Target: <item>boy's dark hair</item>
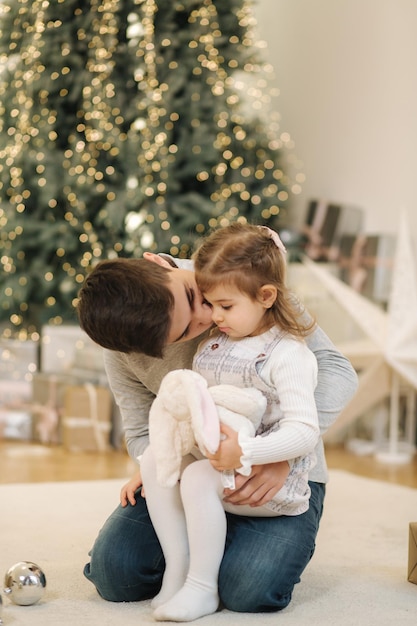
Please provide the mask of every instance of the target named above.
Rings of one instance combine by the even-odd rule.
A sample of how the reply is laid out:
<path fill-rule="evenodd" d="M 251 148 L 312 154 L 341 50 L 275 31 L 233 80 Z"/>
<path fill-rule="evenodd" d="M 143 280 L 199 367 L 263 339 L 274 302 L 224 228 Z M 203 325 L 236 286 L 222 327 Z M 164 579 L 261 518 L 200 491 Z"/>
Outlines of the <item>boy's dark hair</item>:
<path fill-rule="evenodd" d="M 126 353 L 138 352 L 155 357 L 162 358 L 171 324 L 171 313 L 174 307 L 174 297 L 168 286 L 170 270 L 144 259 L 120 259 L 106 260 L 99 263 L 86 278 L 78 297 L 77 311 L 80 325 L 93 341 L 105 348 Z"/>

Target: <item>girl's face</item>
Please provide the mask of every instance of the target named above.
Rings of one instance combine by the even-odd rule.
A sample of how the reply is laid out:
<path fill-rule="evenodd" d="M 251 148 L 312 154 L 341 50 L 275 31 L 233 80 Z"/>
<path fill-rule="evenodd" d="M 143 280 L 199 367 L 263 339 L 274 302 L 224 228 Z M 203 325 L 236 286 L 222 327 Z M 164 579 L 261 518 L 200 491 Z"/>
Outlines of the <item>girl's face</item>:
<path fill-rule="evenodd" d="M 212 311 L 212 320 L 217 326 L 219 330 L 234 338 L 241 338 L 260 334 L 269 328 L 272 324 L 267 322 L 266 316 L 266 312 L 272 305 L 276 298 L 276 289 L 271 285 L 265 285 L 259 290 L 258 298 L 254 300 L 231 285 L 227 285 L 219 284 L 211 290 L 203 294 L 206 301 L 210 304 Z"/>

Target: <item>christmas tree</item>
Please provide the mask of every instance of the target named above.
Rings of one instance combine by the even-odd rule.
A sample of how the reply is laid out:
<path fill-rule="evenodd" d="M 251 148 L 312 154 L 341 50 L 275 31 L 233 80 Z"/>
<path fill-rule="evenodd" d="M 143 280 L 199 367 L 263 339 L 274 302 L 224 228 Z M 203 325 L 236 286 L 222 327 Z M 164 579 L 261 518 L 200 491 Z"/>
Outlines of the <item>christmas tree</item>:
<path fill-rule="evenodd" d="M 146 249 L 187 257 L 196 239 L 210 228 L 239 218 L 262 224 L 277 218 L 288 197 L 288 178 L 280 167 L 283 141 L 277 121 L 263 115 L 271 96 L 268 78 L 270 68 L 260 55 L 250 3 L 240 0 L 11 0 L 1 3 L 0 73 L 0 236 L 2 272 L 0 276 L 1 301 L 0 316 L 10 327 L 32 333 L 44 324 L 75 320 L 74 307 L 78 290 L 89 268 L 101 259 L 117 256 L 141 256 Z"/>

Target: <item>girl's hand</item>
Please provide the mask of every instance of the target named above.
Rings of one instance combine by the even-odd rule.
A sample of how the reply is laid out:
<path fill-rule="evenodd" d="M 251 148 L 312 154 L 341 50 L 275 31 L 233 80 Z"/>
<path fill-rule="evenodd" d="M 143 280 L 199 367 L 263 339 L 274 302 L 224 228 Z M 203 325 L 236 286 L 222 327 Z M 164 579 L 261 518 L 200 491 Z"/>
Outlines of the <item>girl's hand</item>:
<path fill-rule="evenodd" d="M 220 424 L 221 440 L 219 447 L 215 454 L 207 454 L 207 457 L 215 469 L 219 471 L 228 470 L 233 470 L 241 467 L 241 463 L 240 459 L 242 455 L 242 450 L 238 442 L 238 434 L 235 430 L 228 426 Z"/>
<path fill-rule="evenodd" d="M 142 484 L 142 481 L 140 471 L 138 471 L 122 488 L 120 494 L 120 502 L 122 507 L 126 507 L 129 502 L 133 507 L 136 503 L 135 493 Z"/>

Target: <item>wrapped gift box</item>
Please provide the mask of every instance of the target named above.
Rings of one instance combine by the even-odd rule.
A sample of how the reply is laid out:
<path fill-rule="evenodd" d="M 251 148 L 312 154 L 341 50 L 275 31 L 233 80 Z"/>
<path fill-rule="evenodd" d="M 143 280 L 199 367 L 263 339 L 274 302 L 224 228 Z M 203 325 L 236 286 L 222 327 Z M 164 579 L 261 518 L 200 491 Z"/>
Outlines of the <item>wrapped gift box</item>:
<path fill-rule="evenodd" d="M 384 304 L 388 301 L 391 287 L 393 261 L 396 245 L 396 237 L 387 234 L 379 235 L 344 235 L 341 240 L 339 261 L 340 269 L 340 278 L 361 294 L 379 304 Z"/>
<path fill-rule="evenodd" d="M 311 200 L 309 203 L 304 228 L 304 232 L 307 238 L 307 242 L 305 250 L 308 256 L 316 261 L 327 260 L 328 256 L 328 251 L 331 245 L 336 231 L 339 218 L 341 211 L 341 206 L 327 202 L 326 200 L 321 199 L 319 200 Z"/>
<path fill-rule="evenodd" d="M 413 522 L 409 524 L 409 542 L 408 565 L 408 581 L 412 583 L 417 584 L 417 522 Z"/>
<path fill-rule="evenodd" d="M 309 201 L 303 232 L 307 240 L 305 248 L 306 254 L 315 261 L 334 261 L 339 257 L 341 238 L 345 235 L 356 235 L 361 232 L 363 221 L 363 211 L 361 208 L 340 203 L 336 204 L 323 199 Z"/>
<path fill-rule="evenodd" d="M 31 409 L 33 417 L 33 439 L 45 444 L 62 442 L 61 423 L 61 414 L 63 409 L 65 390 L 70 385 L 79 384 L 80 380 L 76 377 L 72 375 L 44 373 L 35 373 L 33 378 L 32 389 Z"/>
<path fill-rule="evenodd" d="M 112 411 L 113 405 L 112 398 L 109 388 L 87 383 L 83 385 L 66 386 L 61 421 L 63 445 L 70 451 L 103 451 L 108 449 L 110 441 L 110 434 L 112 426 Z"/>
<path fill-rule="evenodd" d="M 38 367 L 38 343 L 31 340 L 22 340 L 1 338 L 0 341 L 0 378 L 2 381 L 9 380 L 9 381 L 28 380 L 32 374 Z"/>
<path fill-rule="evenodd" d="M 0 438 L 23 440 L 30 440 L 32 436 L 32 416 L 28 406 L 31 400 L 32 388 L 32 373 L 37 370 L 38 352 L 38 343 L 30 340 L 22 340 L 1 338 L 0 343 Z"/>
<path fill-rule="evenodd" d="M 71 373 L 65 374 L 60 373 L 56 374 L 39 372 L 33 376 L 32 391 L 32 399 L 34 403 L 45 405 L 52 405 L 59 408 L 63 407 L 66 387 L 73 385 L 78 385 L 83 383 L 83 380 Z"/>
<path fill-rule="evenodd" d="M 27 441 L 31 440 L 32 436 L 32 417 L 30 412 L 24 410 L 0 409 L 0 438 Z"/>
<path fill-rule="evenodd" d="M 24 380 L 0 380 L 0 407 L 19 408 L 26 404 L 30 401 L 32 393 L 32 382 Z"/>
<path fill-rule="evenodd" d="M 81 367 L 92 371 L 103 372 L 104 368 L 102 356 L 102 348 L 95 344 L 83 330 L 77 325 L 61 325 L 57 326 L 45 325 L 42 329 L 41 354 L 41 361 L 40 368 L 43 373 L 66 373 L 70 372 L 75 368 Z"/>
<path fill-rule="evenodd" d="M 30 401 L 32 390 L 32 375 L 37 370 L 38 362 L 38 344 L 30 340 L 23 341 L 12 339 L 0 339 L 0 407 L 6 407 L 18 410 L 26 403 Z"/>

